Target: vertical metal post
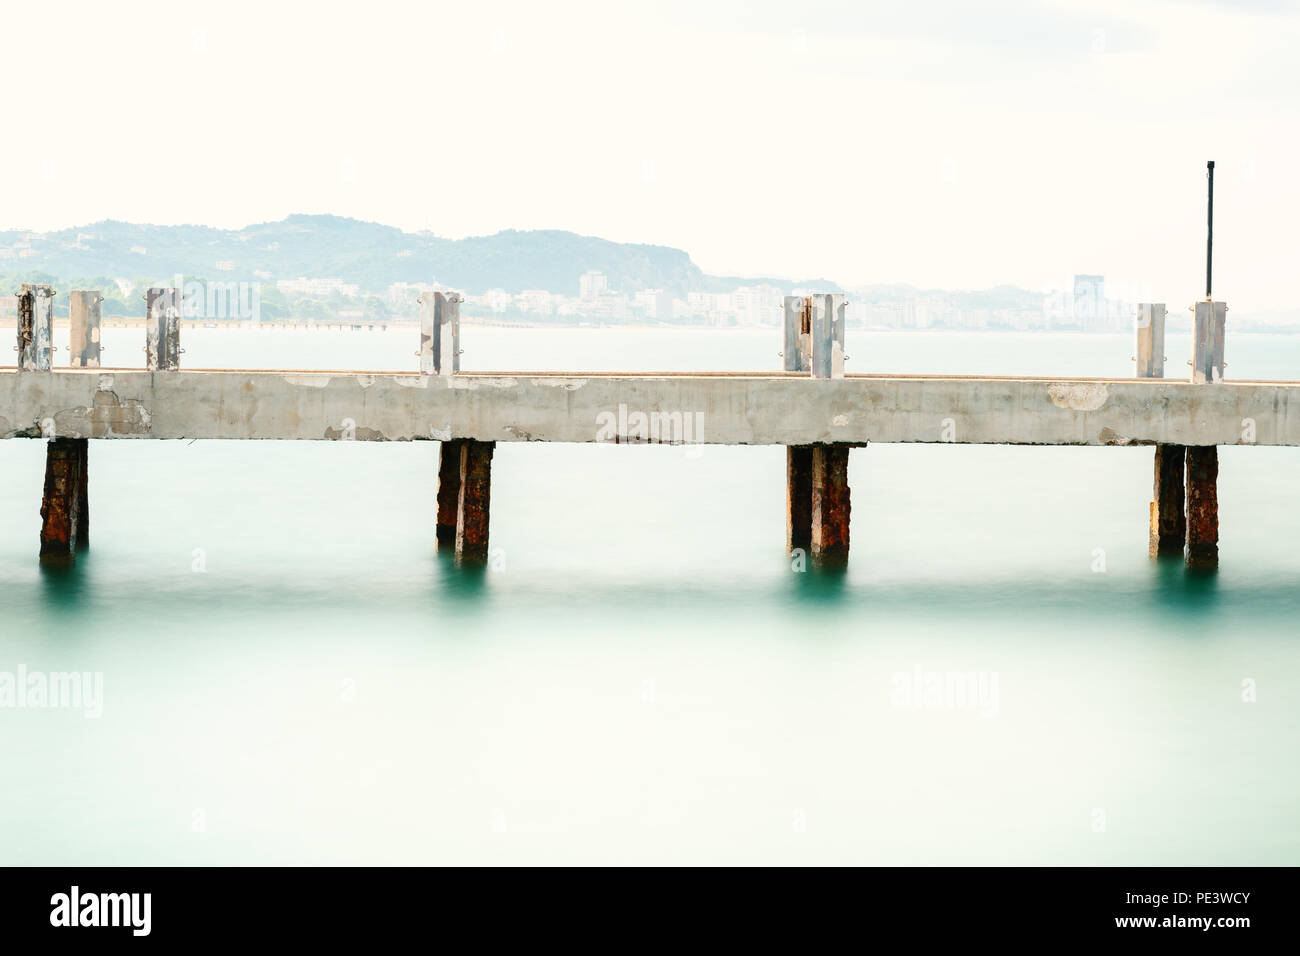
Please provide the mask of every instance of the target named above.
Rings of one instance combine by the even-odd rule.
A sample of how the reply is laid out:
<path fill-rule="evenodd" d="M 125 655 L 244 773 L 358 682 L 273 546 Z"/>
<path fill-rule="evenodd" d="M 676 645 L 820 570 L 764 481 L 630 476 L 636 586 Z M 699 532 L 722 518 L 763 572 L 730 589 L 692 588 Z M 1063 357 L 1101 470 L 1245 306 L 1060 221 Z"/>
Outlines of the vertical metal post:
<path fill-rule="evenodd" d="M 1212 300 L 1212 266 L 1214 175 L 1215 161 L 1207 161 L 1208 196 L 1207 205 L 1207 241 L 1206 264 L 1206 300 Z"/>
<path fill-rule="evenodd" d="M 179 321 L 181 301 L 180 290 L 172 288 L 149 288 L 146 294 L 147 311 L 146 318 L 146 338 L 147 368 L 158 371 L 179 369 Z"/>
<path fill-rule="evenodd" d="M 18 371 L 49 371 L 52 366 L 52 305 L 55 292 L 51 286 L 39 284 L 23 284 L 18 298 L 17 346 L 18 356 L 17 365 Z"/>
<path fill-rule="evenodd" d="M 74 368 L 94 368 L 101 366 L 101 305 L 103 298 L 97 290 L 79 291 L 70 292 L 70 365 Z"/>

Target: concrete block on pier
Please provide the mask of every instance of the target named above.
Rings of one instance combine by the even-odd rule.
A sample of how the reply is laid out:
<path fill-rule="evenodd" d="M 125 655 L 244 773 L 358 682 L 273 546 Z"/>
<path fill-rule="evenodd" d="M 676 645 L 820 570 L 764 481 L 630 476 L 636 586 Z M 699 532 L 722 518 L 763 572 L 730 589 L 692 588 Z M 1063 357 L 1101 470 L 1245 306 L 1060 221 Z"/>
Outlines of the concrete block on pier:
<path fill-rule="evenodd" d="M 16 365 L 19 371 L 49 371 L 52 366 L 52 308 L 55 292 L 51 286 L 39 284 L 23 284 L 18 297 L 17 346 L 18 356 Z"/>
<path fill-rule="evenodd" d="M 785 296 L 783 300 L 783 319 L 784 335 L 782 356 L 784 371 L 808 372 L 811 370 L 811 349 L 812 299 L 808 296 Z"/>
<path fill-rule="evenodd" d="M 1145 303 L 1139 305 L 1139 312 L 1135 324 L 1136 339 L 1134 356 L 1135 366 L 1135 376 L 1139 378 L 1163 378 L 1164 372 L 1165 327 L 1167 312 L 1165 303 Z"/>
<path fill-rule="evenodd" d="M 1224 354 L 1227 306 L 1225 302 L 1203 301 L 1194 305 L 1193 347 L 1191 381 L 1198 384 L 1223 382 L 1225 369 Z"/>
<path fill-rule="evenodd" d="M 421 318 L 420 372 L 426 375 L 450 375 L 460 371 L 459 320 L 459 306 L 462 300 L 459 295 L 439 292 L 424 292 L 420 297 Z"/>
<path fill-rule="evenodd" d="M 181 290 L 168 288 L 149 288 L 146 294 L 146 338 L 147 368 L 157 371 L 176 370 L 180 368 L 179 323 L 181 300 Z"/>
<path fill-rule="evenodd" d="M 75 368 L 93 368 L 101 366 L 101 306 L 103 299 L 97 290 L 87 291 L 71 291 L 70 296 L 70 365 Z"/>

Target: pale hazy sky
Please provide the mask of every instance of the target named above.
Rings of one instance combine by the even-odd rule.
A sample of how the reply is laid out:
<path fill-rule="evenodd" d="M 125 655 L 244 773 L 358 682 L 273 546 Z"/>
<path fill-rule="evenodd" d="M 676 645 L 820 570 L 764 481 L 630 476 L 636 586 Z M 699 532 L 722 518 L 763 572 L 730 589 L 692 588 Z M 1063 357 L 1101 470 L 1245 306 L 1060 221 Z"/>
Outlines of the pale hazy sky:
<path fill-rule="evenodd" d="M 1216 159 L 1216 296 L 1248 309 L 1296 305 L 1295 265 L 1300 248 L 1300 13 L 1289 2 L 1032 2 L 1024 0 L 858 2 L 702 0 L 295 4 L 263 3 L 12 3 L 5 6 L 8 147 L 0 153 L 5 198 L 0 227 L 50 229 L 108 219 L 237 227 L 298 212 L 327 212 L 456 236 L 545 227 L 684 248 L 709 273 L 827 277 L 848 284 L 896 281 L 947 288 L 1059 284 L 1070 272 L 1095 272 L 1180 307 L 1203 294 L 1205 160 Z"/>

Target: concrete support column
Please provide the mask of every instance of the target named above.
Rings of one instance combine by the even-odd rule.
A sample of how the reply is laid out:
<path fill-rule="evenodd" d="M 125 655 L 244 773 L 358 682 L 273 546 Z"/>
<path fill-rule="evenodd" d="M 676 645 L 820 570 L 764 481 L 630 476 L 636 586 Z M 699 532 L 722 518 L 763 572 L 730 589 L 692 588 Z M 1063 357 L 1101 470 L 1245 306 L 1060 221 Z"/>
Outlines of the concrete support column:
<path fill-rule="evenodd" d="M 475 565 L 485 564 L 488 558 L 490 513 L 491 461 L 496 443 L 465 440 L 461 457 L 459 500 L 456 534 L 456 560 L 458 564 Z"/>
<path fill-rule="evenodd" d="M 826 568 L 844 567 L 848 562 L 851 502 L 848 481 L 849 446 L 845 444 L 820 444 L 812 446 L 811 554 L 814 566 Z"/>
<path fill-rule="evenodd" d="M 55 438 L 48 441 L 45 481 L 41 513 L 42 520 L 40 557 L 43 562 L 71 562 L 77 548 L 84 547 L 86 542 L 79 538 L 79 531 L 88 523 L 88 518 L 83 512 L 87 472 L 87 442 L 83 440 Z"/>
<path fill-rule="evenodd" d="M 1218 526 L 1217 485 L 1218 463 L 1216 446 L 1188 446 L 1186 457 L 1186 499 L 1187 517 L 1186 540 L 1186 564 L 1190 569 L 1211 569 L 1218 566 Z"/>
<path fill-rule="evenodd" d="M 437 495 L 436 540 L 438 550 L 452 549 L 456 543 L 460 497 L 462 458 L 465 442 L 461 440 L 447 440 L 440 443 Z"/>
<path fill-rule="evenodd" d="M 806 552 L 811 548 L 812 524 L 812 474 L 813 446 L 787 446 L 787 553 L 800 549 Z"/>

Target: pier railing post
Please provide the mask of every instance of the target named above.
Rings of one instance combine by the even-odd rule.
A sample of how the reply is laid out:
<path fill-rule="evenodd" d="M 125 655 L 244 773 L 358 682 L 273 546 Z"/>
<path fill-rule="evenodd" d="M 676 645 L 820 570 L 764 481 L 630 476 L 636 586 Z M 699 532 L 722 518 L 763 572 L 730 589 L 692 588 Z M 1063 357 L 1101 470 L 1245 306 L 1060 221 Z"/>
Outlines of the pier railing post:
<path fill-rule="evenodd" d="M 69 303 L 71 368 L 88 368 L 99 367 L 101 363 L 101 304 L 103 299 L 98 290 L 89 291 L 71 291 Z"/>
<path fill-rule="evenodd" d="M 1218 539 L 1217 482 L 1218 468 L 1217 445 L 1188 446 L 1186 458 L 1186 520 L 1187 524 L 1185 554 L 1187 566 L 1194 569 L 1214 569 L 1218 563 Z M 1214 385 L 1223 383 L 1225 364 L 1224 357 L 1227 303 L 1207 299 L 1193 305 L 1194 319 L 1191 379 L 1194 384 Z"/>
<path fill-rule="evenodd" d="M 420 295 L 421 320 L 420 373 L 428 375 L 450 375 L 460 371 L 459 320 L 459 307 L 462 300 L 459 295 L 433 291 Z"/>
<path fill-rule="evenodd" d="M 18 371 L 50 371 L 52 362 L 52 306 L 55 293 L 51 286 L 40 284 L 23 284 L 18 299 L 17 348 L 18 354 L 17 367 Z"/>
<path fill-rule="evenodd" d="M 173 288 L 148 288 L 146 295 L 146 342 L 147 366 L 151 371 L 179 370 L 179 323 L 181 300 L 181 291 Z"/>
<path fill-rule="evenodd" d="M 844 377 L 845 309 L 844 295 L 836 294 L 820 294 L 812 297 L 814 301 L 812 321 L 812 374 L 814 378 L 840 378 Z"/>
<path fill-rule="evenodd" d="M 1186 535 L 1184 474 L 1186 449 L 1183 445 L 1157 444 L 1154 452 L 1153 497 L 1149 507 L 1149 553 L 1151 557 L 1184 553 Z M 1163 378 L 1165 355 L 1165 330 L 1167 310 L 1163 303 L 1145 303 L 1139 305 L 1139 312 L 1135 322 L 1135 373 L 1137 378 Z"/>

